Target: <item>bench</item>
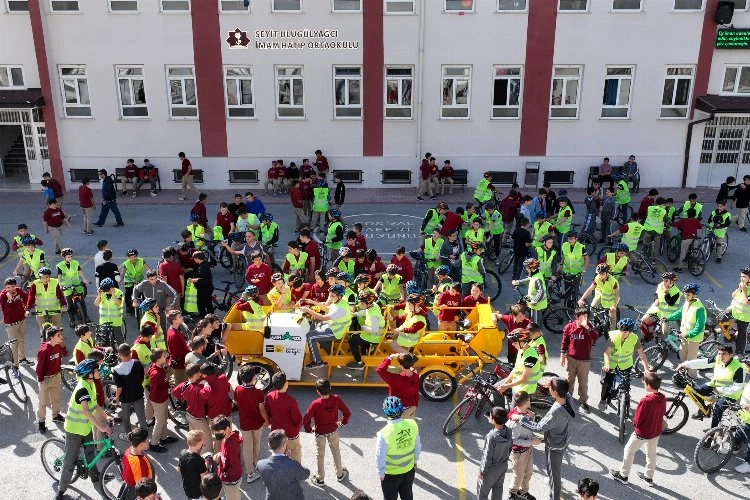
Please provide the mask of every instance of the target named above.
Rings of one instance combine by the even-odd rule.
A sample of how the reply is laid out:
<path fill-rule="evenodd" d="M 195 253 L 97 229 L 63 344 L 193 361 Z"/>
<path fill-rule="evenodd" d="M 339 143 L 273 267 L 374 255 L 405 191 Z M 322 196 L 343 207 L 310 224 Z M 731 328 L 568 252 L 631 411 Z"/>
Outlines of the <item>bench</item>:
<path fill-rule="evenodd" d="M 259 184 L 259 172 L 256 168 L 255 170 L 228 170 L 229 180 L 230 184 Z"/>
<path fill-rule="evenodd" d="M 381 184 L 411 184 L 411 178 L 412 174 L 411 170 L 381 170 Z"/>
<path fill-rule="evenodd" d="M 87 177 L 92 182 L 99 183 L 98 169 L 92 169 L 72 168 L 69 170 L 70 182 L 82 182 L 83 179 Z"/>
<path fill-rule="evenodd" d="M 357 183 L 358 184 L 363 183 L 363 170 L 333 170 L 332 173 L 333 178 L 338 178 L 342 181 L 346 183 L 353 184 Z"/>
<path fill-rule="evenodd" d="M 196 184 L 201 184 L 204 182 L 203 171 L 202 169 L 193 169 L 193 182 Z M 182 173 L 181 169 L 173 169 L 173 182 L 178 183 L 176 184 L 181 184 L 182 180 Z"/>
<path fill-rule="evenodd" d="M 461 187 L 461 191 L 464 192 L 466 187 L 468 183 L 468 171 L 465 169 L 454 169 L 452 178 L 453 180 L 454 187 L 459 186 Z"/>
<path fill-rule="evenodd" d="M 599 175 L 599 166 L 590 166 L 589 169 L 588 179 L 587 183 L 587 187 L 589 187 L 593 186 L 593 182 L 598 179 Z"/>
<path fill-rule="evenodd" d="M 494 185 L 504 185 L 511 186 L 517 182 L 517 172 L 505 171 L 490 171 L 491 179 L 491 183 Z"/>
<path fill-rule="evenodd" d="M 575 171 L 544 171 L 543 182 L 552 185 L 565 185 L 569 186 L 574 184 Z"/>
<path fill-rule="evenodd" d="M 125 186 L 125 167 L 120 167 L 115 169 L 113 180 L 117 189 L 119 190 L 118 186 L 122 183 L 122 189 L 125 190 L 127 186 Z M 160 192 L 162 190 L 160 180 L 159 172 L 157 167 L 152 167 L 155 172 L 156 176 L 157 188 Z M 134 189 L 135 186 L 131 187 Z"/>

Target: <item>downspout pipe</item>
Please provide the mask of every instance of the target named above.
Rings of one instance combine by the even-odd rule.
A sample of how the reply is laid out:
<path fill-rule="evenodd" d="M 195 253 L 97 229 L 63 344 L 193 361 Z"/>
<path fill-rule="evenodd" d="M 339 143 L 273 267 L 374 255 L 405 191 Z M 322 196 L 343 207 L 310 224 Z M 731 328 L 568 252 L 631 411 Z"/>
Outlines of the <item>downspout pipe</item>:
<path fill-rule="evenodd" d="M 423 0 L 418 2 L 419 27 L 418 54 L 416 72 L 416 77 L 418 85 L 416 115 L 417 120 L 416 143 L 416 155 L 418 165 L 423 153 L 422 147 L 423 119 L 423 109 L 424 69 L 423 71 L 425 46 L 424 42 L 425 34 L 425 19 L 427 8 L 425 4 L 427 0 Z"/>
<path fill-rule="evenodd" d="M 708 118 L 692 121 L 688 124 L 685 148 L 682 182 L 681 187 L 685 189 L 687 179 L 689 164 L 691 143 L 692 141 L 692 134 L 694 125 L 707 122 L 713 120 L 715 116 L 715 109 L 710 112 L 710 116 Z"/>

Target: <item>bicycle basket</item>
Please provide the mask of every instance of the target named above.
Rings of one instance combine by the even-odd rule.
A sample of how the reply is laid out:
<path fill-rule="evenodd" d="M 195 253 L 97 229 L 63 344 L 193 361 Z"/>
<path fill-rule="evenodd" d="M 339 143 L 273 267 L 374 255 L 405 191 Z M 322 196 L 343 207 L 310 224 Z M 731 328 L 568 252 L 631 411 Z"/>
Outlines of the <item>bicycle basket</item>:
<path fill-rule="evenodd" d="M 0 367 L 5 367 L 13 363 L 13 356 L 11 348 L 9 345 L 4 345 L 0 347 Z"/>

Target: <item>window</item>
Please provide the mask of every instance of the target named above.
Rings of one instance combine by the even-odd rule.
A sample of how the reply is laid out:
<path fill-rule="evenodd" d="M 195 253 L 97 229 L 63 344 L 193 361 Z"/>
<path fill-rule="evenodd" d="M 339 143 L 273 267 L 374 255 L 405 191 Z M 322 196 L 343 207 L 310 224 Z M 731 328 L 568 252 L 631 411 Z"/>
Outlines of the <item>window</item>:
<path fill-rule="evenodd" d="M 335 118 L 358 118 L 362 116 L 361 93 L 361 68 L 355 67 L 334 67 Z"/>
<path fill-rule="evenodd" d="M 25 88 L 23 70 L 21 66 L 0 66 L 0 88 Z"/>
<path fill-rule="evenodd" d="M 227 110 L 227 118 L 254 118 L 255 116 L 253 93 L 253 76 L 252 67 L 225 67 L 225 86 Z"/>
<path fill-rule="evenodd" d="M 220 12 L 235 12 L 240 11 L 242 12 L 250 10 L 250 6 L 245 6 L 244 0 L 220 0 Z"/>
<path fill-rule="evenodd" d="M 612 0 L 612 11 L 642 11 L 642 0 Z"/>
<path fill-rule="evenodd" d="M 301 12 L 301 0 L 272 0 L 272 12 Z"/>
<path fill-rule="evenodd" d="M 603 118 L 629 118 L 630 104 L 630 96 L 632 87 L 634 67 L 607 67 L 606 72 L 603 94 L 601 116 Z"/>
<path fill-rule="evenodd" d="M 473 12 L 475 7 L 474 4 L 474 0 L 444 0 L 444 11 L 449 12 Z"/>
<path fill-rule="evenodd" d="M 441 118 L 470 118 L 470 90 L 471 66 L 443 66 L 442 71 L 442 91 Z"/>
<path fill-rule="evenodd" d="M 91 108 L 85 66 L 60 66 L 59 72 L 64 108 L 65 116 L 69 118 L 78 117 L 91 117 Z"/>
<path fill-rule="evenodd" d="M 588 9 L 588 0 L 559 0 L 558 7 L 558 12 L 586 12 Z"/>
<path fill-rule="evenodd" d="M 168 90 L 170 97 L 170 117 L 174 118 L 197 117 L 198 113 L 194 69 L 191 65 L 184 67 L 167 67 Z"/>
<path fill-rule="evenodd" d="M 50 0 L 51 12 L 72 12 L 79 11 L 79 2 L 76 0 Z"/>
<path fill-rule="evenodd" d="M 693 71 L 693 67 L 668 67 L 666 71 L 660 117 L 663 118 L 683 118 L 687 117 L 692 91 Z"/>
<path fill-rule="evenodd" d="M 410 14 L 414 13 L 414 0 L 385 0 L 385 13 L 390 14 Z"/>
<path fill-rule="evenodd" d="M 525 11 L 527 7 L 527 0 L 498 0 L 497 11 Z"/>
<path fill-rule="evenodd" d="M 303 75 L 303 67 L 299 66 L 288 67 L 282 66 L 276 68 L 276 85 L 277 103 L 276 110 L 277 118 L 304 118 L 304 98 Z"/>
<path fill-rule="evenodd" d="M 118 88 L 118 94 L 122 118 L 144 118 L 149 116 L 146 99 L 144 76 L 143 67 L 116 66 L 115 70 L 117 78 Z"/>
<path fill-rule="evenodd" d="M 110 12 L 138 12 L 138 0 L 110 0 L 109 3 Z"/>
<path fill-rule="evenodd" d="M 413 68 L 386 67 L 385 98 L 385 118 L 398 119 L 408 119 L 412 118 L 412 104 Z"/>
<path fill-rule="evenodd" d="M 190 0 L 160 0 L 160 6 L 161 12 L 190 12 Z"/>
<path fill-rule="evenodd" d="M 690 10 L 699 11 L 703 9 L 704 0 L 674 0 L 674 10 Z"/>
<path fill-rule="evenodd" d="M 582 68 L 578 66 L 570 67 L 554 67 L 553 72 L 550 115 L 551 118 L 577 118 L 579 107 L 579 92 Z"/>
<path fill-rule="evenodd" d="M 361 12 L 361 0 L 332 0 L 332 8 L 333 12 Z"/>
<path fill-rule="evenodd" d="M 7 8 L 8 12 L 28 12 L 29 9 L 28 4 L 28 0 L 6 0 Z"/>
<path fill-rule="evenodd" d="M 725 69 L 724 80 L 722 86 L 722 93 L 735 94 L 746 94 L 750 93 L 750 66 L 727 66 Z"/>
<path fill-rule="evenodd" d="M 747 0 L 735 0 L 735 5 L 734 10 L 746 10 L 747 4 Z"/>
<path fill-rule="evenodd" d="M 493 99 L 492 118 L 518 118 L 520 109 L 521 67 L 510 67 L 494 66 L 493 93 Z"/>

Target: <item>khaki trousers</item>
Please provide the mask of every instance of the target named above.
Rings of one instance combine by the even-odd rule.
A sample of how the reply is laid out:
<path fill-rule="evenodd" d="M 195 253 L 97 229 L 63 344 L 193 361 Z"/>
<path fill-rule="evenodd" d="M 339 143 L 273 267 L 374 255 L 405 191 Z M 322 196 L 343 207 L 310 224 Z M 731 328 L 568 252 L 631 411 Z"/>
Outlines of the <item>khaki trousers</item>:
<path fill-rule="evenodd" d="M 11 349 L 14 359 L 14 366 L 18 367 L 20 359 L 24 359 L 26 357 L 25 352 L 25 320 L 13 325 L 5 325 L 9 340 L 17 339 L 17 342 L 11 343 Z"/>
<path fill-rule="evenodd" d="M 302 448 L 301 444 L 301 440 L 298 435 L 296 438 L 288 440 L 287 448 L 289 457 L 301 464 Z"/>
<path fill-rule="evenodd" d="M 577 380 L 579 384 L 578 397 L 580 403 L 586 403 L 588 399 L 588 380 L 590 368 L 590 360 L 584 361 L 578 360 L 567 356 L 567 362 L 566 367 L 569 385 L 569 392 L 572 396 L 575 386 Z"/>
<path fill-rule="evenodd" d="M 208 452 L 213 452 L 212 440 L 212 436 L 209 424 L 206 418 L 200 419 L 196 419 L 189 415 L 187 415 L 187 419 L 189 426 L 189 430 L 199 430 L 203 431 L 204 435 L 203 446 L 201 451 L 201 455 Z"/>
<path fill-rule="evenodd" d="M 51 405 L 53 416 L 60 414 L 61 408 L 60 404 L 61 382 L 62 380 L 61 373 L 57 373 L 56 375 L 47 377 L 39 384 L 39 406 L 37 412 L 37 422 L 45 422 L 46 418 L 46 408 L 49 403 Z"/>
<path fill-rule="evenodd" d="M 145 415 L 148 422 L 152 421 L 154 417 L 154 407 L 149 397 L 149 393 L 150 391 L 148 386 L 144 386 L 144 395 Z"/>
<path fill-rule="evenodd" d="M 53 314 L 50 319 L 51 323 L 56 326 L 61 326 L 61 314 Z M 42 332 L 42 326 L 46 321 L 44 315 L 36 315 L 36 319 L 39 326 L 40 332 Z M 43 332 L 42 335 L 43 337 Z"/>
<path fill-rule="evenodd" d="M 49 227 L 49 233 L 53 236 L 55 243 L 55 251 L 57 252 L 61 251 L 64 246 L 62 236 L 62 231 L 61 227 Z"/>
<path fill-rule="evenodd" d="M 198 192 L 196 188 L 193 183 L 194 177 L 193 174 L 183 175 L 181 182 L 182 197 L 186 199 L 188 189 L 191 189 L 197 193 Z"/>
<path fill-rule="evenodd" d="M 83 216 L 83 230 L 87 232 L 92 232 L 92 220 L 94 212 L 94 207 L 89 207 L 87 208 L 82 208 Z"/>
<path fill-rule="evenodd" d="M 624 452 L 623 462 L 621 466 L 620 473 L 623 477 L 628 477 L 633 463 L 635 454 L 642 446 L 646 445 L 646 470 L 645 474 L 648 479 L 653 479 L 655 467 L 657 447 L 658 447 L 659 436 L 649 439 L 644 439 L 639 437 L 633 433 L 627 443 Z"/>
<path fill-rule="evenodd" d="M 692 342 L 682 338 L 680 345 L 680 349 L 679 354 L 681 363 L 687 361 L 696 359 L 699 346 L 699 342 Z M 690 370 L 689 368 L 688 372 L 689 376 L 695 378 L 697 377 L 697 370 Z"/>
<path fill-rule="evenodd" d="M 511 492 L 524 493 L 529 491 L 529 486 L 533 471 L 533 447 L 529 447 L 527 450 L 520 452 L 512 451 L 511 456 L 513 475 L 512 483 L 510 489 Z"/>
<path fill-rule="evenodd" d="M 255 465 L 259 459 L 260 451 L 260 443 L 263 431 L 263 427 L 253 430 L 241 430 L 241 433 L 243 441 L 242 446 L 244 469 L 245 474 L 252 474 L 255 470 Z"/>
<path fill-rule="evenodd" d="M 225 500 L 241 500 L 241 480 L 235 484 L 223 483 L 223 491 Z"/>
<path fill-rule="evenodd" d="M 333 432 L 333 433 L 325 435 L 315 435 L 316 444 L 317 474 L 319 478 L 324 479 L 325 475 L 325 446 L 327 441 L 333 457 L 335 469 L 337 477 L 341 475 L 343 470 L 339 445 L 339 435 L 338 431 Z"/>
<path fill-rule="evenodd" d="M 677 261 L 678 265 L 679 266 L 680 266 L 684 263 L 690 246 L 693 241 L 693 239 L 688 239 L 686 240 L 682 240 L 681 243 L 681 250 L 679 260 Z"/>
<path fill-rule="evenodd" d="M 739 228 L 744 228 L 745 226 L 745 222 L 748 211 L 748 208 L 739 208 L 738 210 L 737 221 Z"/>
<path fill-rule="evenodd" d="M 451 195 L 453 194 L 453 190 L 454 182 L 452 178 L 448 177 L 441 179 L 441 195 L 445 194 L 445 189 L 446 185 L 450 184 L 449 193 Z"/>
<path fill-rule="evenodd" d="M 150 445 L 155 445 L 159 444 L 159 441 L 167 437 L 168 400 L 162 403 L 151 402 L 151 407 L 152 405 L 154 415 L 156 419 L 151 438 Z"/>
<path fill-rule="evenodd" d="M 305 208 L 294 208 L 295 223 L 295 227 L 298 228 L 303 224 L 308 223 L 308 217 L 304 209 Z"/>
<path fill-rule="evenodd" d="M 410 407 L 404 408 L 402 415 L 402 418 L 406 418 L 414 420 L 415 418 L 417 408 L 416 406 L 412 406 Z"/>
<path fill-rule="evenodd" d="M 448 334 L 454 336 L 455 336 L 457 325 L 455 321 L 438 321 L 438 331 L 443 332 L 452 332 Z"/>

